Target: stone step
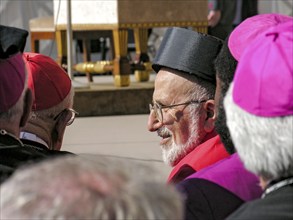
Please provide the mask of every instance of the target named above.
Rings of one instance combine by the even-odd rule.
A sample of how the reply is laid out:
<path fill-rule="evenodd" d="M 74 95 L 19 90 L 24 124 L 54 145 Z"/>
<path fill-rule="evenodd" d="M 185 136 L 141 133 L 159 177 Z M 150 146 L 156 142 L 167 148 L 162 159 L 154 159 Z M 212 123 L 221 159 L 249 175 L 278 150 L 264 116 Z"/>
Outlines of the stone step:
<path fill-rule="evenodd" d="M 152 101 L 152 96 L 154 88 L 154 74 L 151 74 L 150 80 L 147 82 L 136 82 L 133 76 L 131 76 L 131 81 L 130 86 L 126 87 L 118 87 L 114 86 L 113 77 L 111 76 L 95 76 L 93 83 L 86 83 L 86 77 L 74 77 L 73 84 L 75 88 L 74 109 L 79 112 L 79 116 L 97 116 L 120 115 L 145 114 L 149 114 L 149 105 Z"/>

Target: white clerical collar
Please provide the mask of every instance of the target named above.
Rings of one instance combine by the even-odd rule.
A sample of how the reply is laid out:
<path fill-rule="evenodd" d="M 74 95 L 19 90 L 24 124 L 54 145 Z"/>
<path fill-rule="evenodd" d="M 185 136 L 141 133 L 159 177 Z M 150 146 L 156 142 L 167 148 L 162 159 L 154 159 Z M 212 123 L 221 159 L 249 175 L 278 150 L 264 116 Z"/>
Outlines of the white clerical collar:
<path fill-rule="evenodd" d="M 49 149 L 48 145 L 44 140 L 40 138 L 36 135 L 32 133 L 28 132 L 20 132 L 20 138 L 23 139 L 29 140 L 40 143 L 41 144 L 45 146 Z"/>
<path fill-rule="evenodd" d="M 266 189 L 265 190 L 262 196 L 262 198 L 263 198 L 270 193 L 279 189 L 288 185 L 292 184 L 293 182 L 293 177 L 289 178 L 288 178 L 278 182 L 270 186 Z"/>

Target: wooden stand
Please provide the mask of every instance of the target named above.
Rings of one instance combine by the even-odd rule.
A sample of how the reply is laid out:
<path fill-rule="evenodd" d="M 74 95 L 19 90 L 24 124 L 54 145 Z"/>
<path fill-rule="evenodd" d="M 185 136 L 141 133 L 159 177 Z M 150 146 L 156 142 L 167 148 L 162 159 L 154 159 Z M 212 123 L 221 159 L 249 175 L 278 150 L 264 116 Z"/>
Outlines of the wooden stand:
<path fill-rule="evenodd" d="M 31 39 L 31 51 L 35 53 L 39 53 L 40 51 L 39 45 L 41 40 L 55 40 L 55 31 L 53 17 L 42 17 L 40 18 L 35 18 L 30 20 L 29 23 L 29 27 Z"/>
<path fill-rule="evenodd" d="M 147 53 L 148 29 L 158 27 L 191 27 L 202 33 L 206 33 L 208 24 L 207 19 L 208 5 L 207 0 L 197 0 L 193 1 L 187 0 L 176 1 L 172 0 L 155 0 L 150 3 L 150 1 L 126 0 L 117 0 L 110 3 L 116 18 L 112 19 L 118 22 L 106 24 L 104 20 L 98 20 L 98 16 L 93 16 L 89 18 L 88 23 L 76 23 L 73 21 L 72 26 L 73 34 L 91 32 L 95 31 L 101 33 L 105 31 L 111 31 L 113 40 L 114 50 L 114 66 L 113 70 L 114 80 L 114 84 L 119 87 L 129 86 L 131 70 L 130 62 L 127 57 L 128 41 L 128 29 L 133 29 L 135 42 L 136 54 L 134 63 L 143 65 L 150 62 Z M 66 25 L 61 23 L 56 24 L 56 35 L 58 50 L 58 58 L 61 63 L 66 55 L 66 41 L 65 37 Z M 135 71 L 135 76 L 138 81 L 148 81 L 149 77 L 147 71 L 139 69 Z M 99 2 L 83 1 L 83 4 L 77 6 L 82 7 L 89 3 L 89 7 L 83 9 L 88 10 L 92 7 L 91 4 L 99 4 Z M 98 7 L 94 7 L 92 13 L 97 13 Z M 107 1 L 100 1 L 104 8 Z M 73 1 L 72 5 L 81 3 L 78 1 Z M 76 8 L 76 14 L 82 9 Z M 93 17 L 98 21 L 92 22 Z M 111 12 L 109 9 L 109 14 L 104 16 L 109 16 Z M 101 14 L 105 14 L 105 11 L 101 11 Z"/>

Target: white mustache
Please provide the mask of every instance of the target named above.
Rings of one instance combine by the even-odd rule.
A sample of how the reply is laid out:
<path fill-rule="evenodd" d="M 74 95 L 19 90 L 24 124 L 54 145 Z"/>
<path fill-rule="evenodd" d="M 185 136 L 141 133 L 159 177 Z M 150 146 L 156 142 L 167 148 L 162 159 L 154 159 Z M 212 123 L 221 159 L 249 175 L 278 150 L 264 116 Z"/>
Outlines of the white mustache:
<path fill-rule="evenodd" d="M 165 127 L 161 127 L 163 128 L 159 128 L 157 131 L 158 136 L 163 137 L 170 136 L 173 134 Z"/>

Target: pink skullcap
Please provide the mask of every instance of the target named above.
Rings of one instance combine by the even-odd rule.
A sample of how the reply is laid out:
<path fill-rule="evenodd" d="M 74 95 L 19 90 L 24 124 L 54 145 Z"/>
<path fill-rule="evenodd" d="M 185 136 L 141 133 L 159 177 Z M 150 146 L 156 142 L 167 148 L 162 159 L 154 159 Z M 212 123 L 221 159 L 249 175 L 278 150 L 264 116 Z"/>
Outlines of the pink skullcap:
<path fill-rule="evenodd" d="M 4 112 L 8 111 L 11 107 L 15 105 L 19 99 L 24 89 L 26 76 L 24 63 L 22 57 L 22 53 L 18 53 L 6 59 L 0 59 L 0 112 Z"/>
<path fill-rule="evenodd" d="M 269 28 L 281 23 L 293 20 L 293 18 L 289 16 L 278 14 L 261 14 L 246 19 L 235 28 L 231 34 L 228 41 L 228 46 L 231 52 L 231 53 L 238 62 L 243 52 L 248 45 L 252 43 L 252 41 L 256 39 L 258 35 L 265 31 L 267 31 Z"/>
<path fill-rule="evenodd" d="M 33 111 L 37 111 L 47 109 L 52 107 L 62 102 L 69 93 L 71 88 L 71 81 L 66 72 L 51 58 L 47 56 L 41 54 L 31 53 L 24 53 L 24 58 L 28 72 L 28 86 L 32 91 L 34 99 L 32 109 Z"/>
<path fill-rule="evenodd" d="M 257 40 L 252 43 L 244 52 L 238 64 L 234 79 L 233 101 L 244 110 L 254 115 L 268 117 L 288 116 L 293 114 L 293 19 L 291 21 L 277 25 L 260 35 Z"/>

